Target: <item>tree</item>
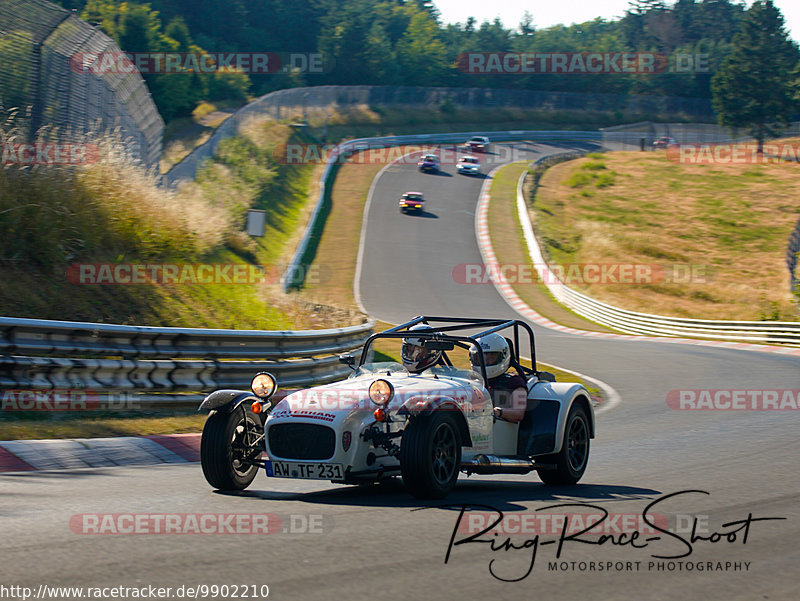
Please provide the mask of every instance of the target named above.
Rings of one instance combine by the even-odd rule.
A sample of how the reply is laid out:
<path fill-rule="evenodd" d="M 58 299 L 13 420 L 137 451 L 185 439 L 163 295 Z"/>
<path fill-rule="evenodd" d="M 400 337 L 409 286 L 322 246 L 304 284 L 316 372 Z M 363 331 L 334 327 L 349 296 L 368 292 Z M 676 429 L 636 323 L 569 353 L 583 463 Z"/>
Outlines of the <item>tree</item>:
<path fill-rule="evenodd" d="M 441 82 L 442 74 L 446 72 L 447 67 L 446 58 L 446 49 L 440 38 L 440 31 L 435 21 L 426 13 L 418 12 L 412 19 L 406 32 L 396 46 L 397 60 L 405 75 L 407 81 L 412 82 L 416 85 L 435 85 Z"/>
<path fill-rule="evenodd" d="M 530 12 L 526 10 L 524 13 L 519 25 L 519 31 L 521 36 L 525 37 L 533 35 L 535 32 L 535 27 L 533 23 L 533 18 Z"/>
<path fill-rule="evenodd" d="M 783 17 L 770 0 L 757 0 L 745 14 L 739 32 L 734 36 L 732 52 L 721 64 L 711 83 L 713 106 L 718 115 L 718 124 L 738 128 L 747 128 L 758 142 L 758 153 L 762 152 L 763 142 L 766 137 L 774 134 L 773 125 L 779 123 L 785 124 L 796 109 L 796 101 L 793 96 L 791 72 L 798 62 L 799 53 L 796 44 L 790 40 L 783 26 Z"/>

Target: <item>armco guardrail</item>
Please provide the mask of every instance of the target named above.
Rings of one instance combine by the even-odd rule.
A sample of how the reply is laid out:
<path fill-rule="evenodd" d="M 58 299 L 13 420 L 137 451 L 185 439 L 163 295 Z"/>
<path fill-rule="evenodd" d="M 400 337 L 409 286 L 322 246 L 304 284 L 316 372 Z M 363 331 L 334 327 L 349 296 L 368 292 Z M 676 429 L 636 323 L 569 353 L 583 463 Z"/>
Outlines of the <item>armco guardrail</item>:
<path fill-rule="evenodd" d="M 564 285 L 548 266 L 534 233 L 523 192 L 523 185 L 527 173 L 523 173 L 518 181 L 516 202 L 520 221 L 531 259 L 537 271 L 549 290 L 557 300 L 580 315 L 597 323 L 608 326 L 624 333 L 675 337 L 684 336 L 708 339 L 776 344 L 800 344 L 800 322 L 744 321 L 731 321 L 675 318 L 642 313 L 621 309 L 593 299 Z M 575 152 L 540 158 L 534 164 L 546 161 L 552 162 L 560 157 L 565 161 L 577 157 Z"/>
<path fill-rule="evenodd" d="M 300 331 L 212 330 L 188 328 L 166 328 L 10 318 L 0 319 L 0 393 L 5 397 L 21 391 L 82 391 L 93 398 L 119 398 L 119 392 L 137 393 L 136 397 L 146 403 L 174 404 L 181 401 L 194 402 L 205 392 L 220 388 L 246 388 L 254 374 L 262 370 L 273 372 L 282 387 L 308 386 L 338 380 L 350 373 L 349 368 L 338 361 L 336 354 L 358 350 L 374 329 L 374 320 L 360 325 L 333 329 Z"/>

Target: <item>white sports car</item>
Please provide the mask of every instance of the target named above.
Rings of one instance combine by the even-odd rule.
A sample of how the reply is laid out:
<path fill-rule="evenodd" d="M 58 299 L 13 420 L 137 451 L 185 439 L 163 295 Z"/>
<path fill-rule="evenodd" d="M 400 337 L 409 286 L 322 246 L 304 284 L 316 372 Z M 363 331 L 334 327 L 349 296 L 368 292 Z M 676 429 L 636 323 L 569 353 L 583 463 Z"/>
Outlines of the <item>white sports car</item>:
<path fill-rule="evenodd" d="M 347 380 L 293 392 L 279 401 L 270 400 L 278 384 L 269 373 L 256 374 L 250 391 L 222 390 L 210 394 L 200 406 L 210 413 L 202 435 L 201 459 L 204 476 L 213 487 L 224 490 L 245 489 L 263 467 L 268 478 L 320 479 L 345 484 L 374 482 L 399 475 L 412 495 L 422 498 L 442 498 L 455 487 L 459 474 L 525 474 L 535 470 L 546 484 L 574 484 L 582 477 L 588 463 L 590 438 L 594 438 L 595 420 L 589 393 L 580 383 L 557 383 L 551 374 L 536 370 L 532 329 L 523 322 L 514 320 L 420 317 L 372 336 L 366 341 L 358 362 L 352 354 L 339 357 L 354 370 Z M 481 348 L 476 338 L 503 331 L 509 338 L 511 364 L 527 379 L 527 406 L 519 423 L 497 418 L 487 385 L 486 364 L 480 351 L 480 370 L 455 368 L 448 352 Z M 419 373 L 411 373 L 400 363 L 368 363 L 373 342 L 378 338 L 407 339 L 413 335 L 421 346 L 437 354 L 437 363 Z M 523 332 L 529 336 L 532 369 L 520 365 L 519 342 Z M 431 326 L 420 331 L 420 324 Z"/>
<path fill-rule="evenodd" d="M 480 162 L 477 157 L 468 155 L 461 157 L 457 164 L 457 172 L 468 175 L 478 175 L 480 172 Z"/>

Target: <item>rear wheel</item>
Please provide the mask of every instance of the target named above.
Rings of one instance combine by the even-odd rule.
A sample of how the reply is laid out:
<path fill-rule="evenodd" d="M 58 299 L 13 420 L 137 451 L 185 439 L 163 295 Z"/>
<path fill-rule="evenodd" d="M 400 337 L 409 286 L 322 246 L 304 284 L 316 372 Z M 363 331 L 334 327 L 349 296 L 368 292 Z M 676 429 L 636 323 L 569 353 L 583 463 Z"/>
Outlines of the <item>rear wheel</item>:
<path fill-rule="evenodd" d="M 568 415 L 566 424 L 563 444 L 560 452 L 553 454 L 536 458 L 538 462 L 556 464 L 557 470 L 537 470 L 539 477 L 544 483 L 554 485 L 567 485 L 577 483 L 585 472 L 588 462 L 590 444 L 589 425 L 588 419 L 585 409 L 577 404 L 573 404 Z"/>
<path fill-rule="evenodd" d="M 437 411 L 428 416 L 420 417 L 410 420 L 404 430 L 401 442 L 400 453 L 401 474 L 404 484 L 411 494 L 418 498 L 443 498 L 454 488 L 460 471 L 461 455 L 461 441 L 458 427 L 453 416 L 445 411 Z"/>
<path fill-rule="evenodd" d="M 230 413 L 216 412 L 211 414 L 206 421 L 201 439 L 201 465 L 206 480 L 215 488 L 221 490 L 241 490 L 246 488 L 256 476 L 258 467 L 250 462 L 259 461 L 263 445 L 263 429 L 259 419 L 250 409 L 240 406 Z"/>

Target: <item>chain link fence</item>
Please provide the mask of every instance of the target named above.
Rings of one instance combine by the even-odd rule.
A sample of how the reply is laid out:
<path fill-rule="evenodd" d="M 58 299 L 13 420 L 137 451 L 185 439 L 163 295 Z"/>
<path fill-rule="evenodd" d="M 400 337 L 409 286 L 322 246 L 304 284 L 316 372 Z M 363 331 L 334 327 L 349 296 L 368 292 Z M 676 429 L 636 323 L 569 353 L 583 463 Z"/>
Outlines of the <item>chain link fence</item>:
<path fill-rule="evenodd" d="M 671 137 L 679 144 L 712 144 L 754 141 L 752 137 L 728 127 L 721 126 L 711 123 L 657 123 L 649 121 L 602 128 L 604 143 L 616 150 L 651 150 L 653 142 L 660 137 Z M 797 137 L 800 133 L 800 122 L 792 122 L 778 134 L 782 137 Z"/>
<path fill-rule="evenodd" d="M 282 90 L 266 95 L 257 101 L 264 110 L 276 118 L 282 118 L 281 108 L 320 108 L 332 106 L 342 107 L 363 105 L 370 106 L 423 106 L 435 108 L 448 104 L 462 108 L 519 108 L 549 110 L 624 111 L 642 114 L 682 115 L 693 118 L 713 118 L 713 111 L 709 99 L 660 96 L 557 92 L 506 89 L 397 86 L 318 86 L 313 87 Z"/>
<path fill-rule="evenodd" d="M 797 278 L 796 271 L 798 256 L 800 253 L 800 218 L 798 221 L 789 239 L 786 256 L 786 261 L 790 276 L 791 289 L 796 294 L 800 295 L 800 283 Z"/>
<path fill-rule="evenodd" d="M 149 167 L 157 164 L 161 154 L 164 124 L 140 75 L 136 72 L 93 72 L 85 67 L 99 53 L 112 53 L 117 57 L 121 51 L 108 36 L 76 17 L 73 13 L 45 0 L 0 0 L 0 106 L 6 109 L 18 108 L 14 124 L 31 141 L 42 132 L 43 127 L 50 128 L 61 141 L 82 139 L 86 134 L 100 134 L 116 129 L 125 142 L 128 155 L 140 160 Z"/>

